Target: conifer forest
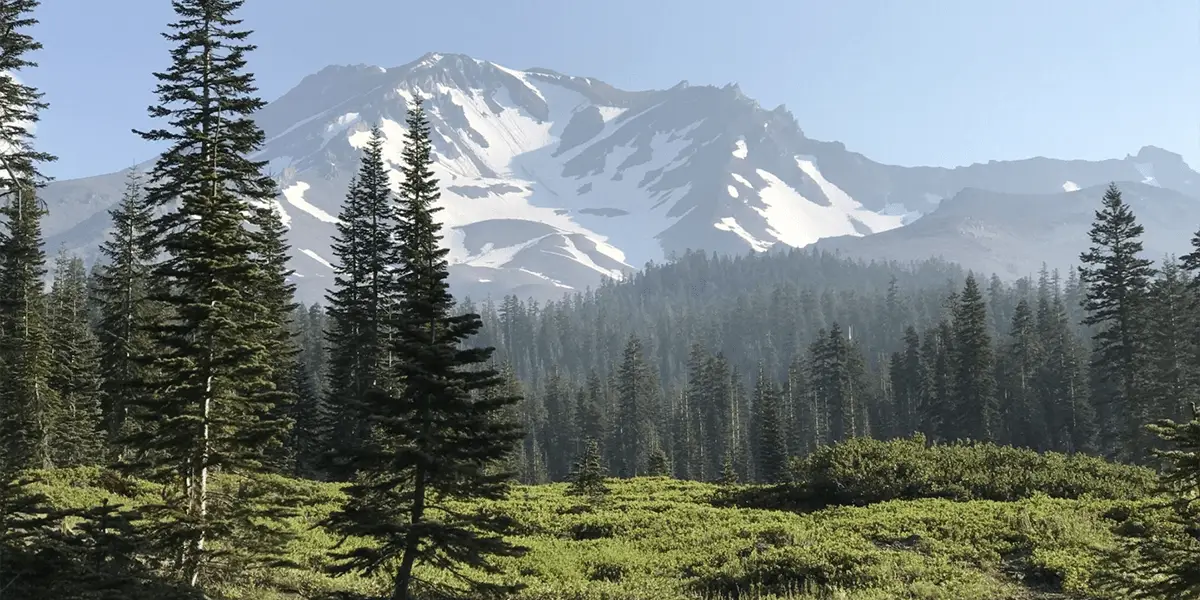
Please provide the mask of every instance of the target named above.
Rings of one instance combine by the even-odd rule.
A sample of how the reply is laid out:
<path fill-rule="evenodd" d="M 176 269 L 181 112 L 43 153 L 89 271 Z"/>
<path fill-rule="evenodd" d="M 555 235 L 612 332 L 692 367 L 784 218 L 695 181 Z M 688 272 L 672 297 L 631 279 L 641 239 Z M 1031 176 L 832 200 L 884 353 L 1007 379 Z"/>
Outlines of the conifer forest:
<path fill-rule="evenodd" d="M 45 247 L 42 167 L 53 161 L 28 128 L 47 106 L 38 90 L 9 76 L 0 82 L 0 600 L 514 598 L 531 600 L 818 599 L 1200 599 L 1200 412 L 1200 232 L 1191 254 L 1152 261 L 1141 255 L 1143 229 L 1115 183 L 1096 201 L 1089 248 L 1070 272 L 1049 270 L 1011 282 L 936 259 L 912 264 L 853 261 L 806 249 L 731 256 L 691 252 L 559 301 L 455 297 L 450 293 L 427 114 L 418 100 L 408 106 L 401 182 L 390 181 L 377 128 L 337 216 L 335 277 L 322 303 L 301 306 L 295 298 L 285 225 L 273 207 L 278 185 L 252 157 L 265 138 L 252 116 L 263 106 L 248 57 L 255 37 L 237 19 L 242 0 L 177 0 L 165 36 L 173 48 L 155 83 L 154 127 L 132 134 L 167 147 L 150 169 L 131 175 L 96 264 Z M 35 69 L 34 0 L 0 0 L 0 72 Z"/>

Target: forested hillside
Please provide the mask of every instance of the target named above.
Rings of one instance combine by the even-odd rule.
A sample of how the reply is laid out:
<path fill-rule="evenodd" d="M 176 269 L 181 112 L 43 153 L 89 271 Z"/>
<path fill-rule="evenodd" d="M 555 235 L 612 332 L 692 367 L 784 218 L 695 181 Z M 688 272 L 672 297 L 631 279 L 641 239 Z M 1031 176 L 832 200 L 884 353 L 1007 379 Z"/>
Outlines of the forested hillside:
<path fill-rule="evenodd" d="M 543 306 L 517 299 L 457 302 L 450 293 L 427 116 L 419 99 L 408 106 L 401 181 L 389 180 L 377 127 L 346 196 L 334 245 L 336 277 L 323 306 L 297 307 L 284 225 L 272 204 L 279 190 L 253 157 L 265 138 L 250 117 L 260 107 L 234 0 L 178 0 L 170 33 L 172 65 L 157 75 L 156 127 L 138 135 L 169 146 L 147 173 L 132 176 L 97 266 L 61 253 L 47 290 L 39 166 L 54 158 L 35 149 L 29 127 L 45 104 L 34 87 L 0 76 L 0 165 L 6 174 L 0 220 L 0 595 L 18 599 L 522 598 L 528 600 L 730 598 L 860 599 L 1195 598 L 1200 545 L 1195 537 L 1200 378 L 1200 252 L 1158 263 L 1140 257 L 1142 230 L 1115 185 L 1101 199 L 1078 273 L 1044 273 L 1009 285 L 940 263 L 866 265 L 801 251 L 730 258 L 689 254 L 623 281 Z M 0 73 L 30 67 L 34 0 L 0 0 Z"/>

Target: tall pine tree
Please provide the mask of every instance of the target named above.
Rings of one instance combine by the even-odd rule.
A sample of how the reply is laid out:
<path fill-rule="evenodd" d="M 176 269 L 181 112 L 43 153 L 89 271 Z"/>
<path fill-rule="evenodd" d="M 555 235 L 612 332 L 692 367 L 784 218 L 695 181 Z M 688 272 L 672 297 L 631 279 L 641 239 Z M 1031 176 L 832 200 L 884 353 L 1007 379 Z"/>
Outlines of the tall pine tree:
<path fill-rule="evenodd" d="M 158 550 L 175 560 L 177 576 L 188 585 L 202 588 L 219 573 L 205 574 L 205 569 L 220 567 L 236 571 L 276 558 L 283 542 L 256 526 L 263 517 L 278 516 L 284 508 L 260 496 L 264 491 L 253 477 L 267 470 L 268 451 L 284 435 L 285 421 L 270 416 L 279 398 L 276 385 L 291 373 L 276 372 L 288 359 L 279 354 L 280 284 L 272 238 L 279 234 L 267 213 L 278 192 L 273 180 L 262 173 L 266 163 L 251 160 L 266 138 L 251 117 L 265 104 L 256 94 L 253 75 L 246 70 L 249 34 L 234 16 L 243 0 L 176 0 L 171 3 L 177 18 L 165 36 L 173 45 L 171 67 L 156 75 L 159 103 L 149 109 L 150 115 L 167 123 L 161 128 L 139 133 L 145 140 L 166 144 L 145 185 L 146 204 L 162 212 L 153 223 L 154 242 L 161 255 L 151 274 L 157 285 L 156 298 L 169 312 L 167 321 L 151 326 L 153 346 L 147 359 L 155 369 L 149 392 L 137 400 L 137 418 L 154 420 L 154 428 L 134 427 L 124 441 L 133 452 L 121 466 L 167 485 L 163 503 L 153 510 Z M 215 471 L 248 478 L 236 491 L 257 496 L 215 503 L 211 477 Z M 211 561 L 215 539 L 239 530 L 262 532 L 221 547 L 222 561 Z"/>
<path fill-rule="evenodd" d="M 1106 191 L 1089 233 L 1091 244 L 1089 250 L 1081 254 L 1080 281 L 1086 287 L 1085 306 L 1087 314 L 1082 323 L 1094 328 L 1092 366 L 1096 384 L 1092 397 L 1098 416 L 1104 449 L 1111 456 L 1128 459 L 1144 457 L 1149 440 L 1142 430 L 1147 414 L 1144 393 L 1147 371 L 1146 309 L 1149 283 L 1154 272 L 1151 261 L 1141 257 L 1143 229 L 1114 183 Z"/>
<path fill-rule="evenodd" d="M 5 463 L 4 474 L 25 468 L 40 468 L 53 466 L 52 438 L 57 402 L 48 384 L 51 367 L 49 336 L 45 319 L 45 297 L 42 280 L 46 273 L 41 224 L 45 211 L 35 192 L 46 180 L 37 167 L 56 158 L 34 149 L 32 128 L 39 120 L 39 112 L 47 107 L 41 91 L 18 80 L 15 73 L 37 66 L 28 55 L 43 47 L 26 32 L 38 22 L 31 16 L 40 3 L 36 0 L 0 0 L 0 70 L 0 147 L 0 331 L 0 459 Z"/>
<path fill-rule="evenodd" d="M 100 370 L 104 375 L 101 385 L 101 408 L 111 450 L 118 453 L 122 450 L 116 442 L 123 434 L 127 421 L 126 417 L 130 407 L 147 403 L 143 395 L 148 391 L 144 384 L 150 379 L 144 371 L 148 368 L 144 360 L 151 352 L 150 326 L 162 313 L 157 304 L 150 300 L 150 269 L 156 257 L 157 251 L 151 227 L 153 220 L 152 207 L 143 201 L 141 175 L 132 169 L 127 178 L 125 193 L 119 203 L 109 211 L 113 226 L 109 237 L 100 247 L 102 262 L 95 270 L 91 295 L 99 314 L 97 328 Z"/>
<path fill-rule="evenodd" d="M 397 309 L 396 275 L 399 263 L 396 247 L 397 211 L 383 157 L 383 131 L 376 126 L 363 153 L 359 170 L 351 183 L 337 226 L 338 232 L 332 248 L 337 261 L 334 289 L 328 295 L 330 367 L 327 403 L 334 418 L 330 467 L 335 478 L 344 479 L 352 477 L 345 465 L 357 450 L 356 446 L 369 435 L 369 427 L 363 411 L 367 396 L 374 390 L 391 391 L 388 381 L 392 352 L 390 345 L 392 317 Z"/>
<path fill-rule="evenodd" d="M 994 361 L 989 332 L 987 311 L 985 301 L 974 277 L 969 275 L 953 312 L 952 375 L 954 400 L 955 430 L 960 437 L 980 441 L 995 441 L 1000 424 L 995 392 Z"/>
<path fill-rule="evenodd" d="M 48 304 L 48 319 L 53 359 L 49 385 L 55 392 L 59 404 L 54 425 L 53 445 L 54 463 L 62 467 L 98 464 L 102 460 L 105 443 L 100 414 L 100 372 L 98 344 L 88 319 L 87 306 L 88 275 L 81 259 L 69 256 L 63 251 L 56 261 L 55 276 Z"/>
<path fill-rule="evenodd" d="M 506 459 L 521 436 L 518 424 L 496 418 L 519 398 L 486 394 L 504 382 L 496 371 L 484 367 L 492 352 L 490 348 L 463 348 L 463 343 L 477 333 L 482 325 L 477 314 L 452 315 L 453 299 L 448 291 L 446 249 L 440 247 L 440 225 L 435 219 L 439 190 L 433 172 L 429 124 L 418 102 L 409 108 L 398 226 L 400 310 L 390 319 L 395 330 L 391 346 L 394 356 L 389 374 L 404 384 L 394 391 L 375 388 L 366 398 L 363 411 L 375 425 L 375 432 L 351 457 L 349 465 L 356 474 L 345 506 L 331 515 L 327 524 L 340 534 L 365 536 L 377 543 L 341 554 L 336 572 L 391 570 L 392 599 L 407 600 L 420 593 L 413 589 L 415 566 L 421 562 L 448 567 L 464 565 L 490 570 L 492 556 L 520 554 L 520 550 L 504 539 L 513 525 L 511 518 L 482 511 L 447 510 L 447 502 L 504 497 L 511 476 L 490 467 Z M 476 589 L 491 587 L 470 580 Z"/>

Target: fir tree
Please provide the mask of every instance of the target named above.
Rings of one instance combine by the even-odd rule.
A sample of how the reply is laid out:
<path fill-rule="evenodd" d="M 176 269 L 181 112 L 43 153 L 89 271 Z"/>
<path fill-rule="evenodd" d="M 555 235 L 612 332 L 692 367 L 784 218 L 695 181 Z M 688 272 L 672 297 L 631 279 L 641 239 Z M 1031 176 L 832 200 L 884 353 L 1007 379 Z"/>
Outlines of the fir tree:
<path fill-rule="evenodd" d="M 359 170 L 352 181 L 337 225 L 338 233 L 332 248 L 337 261 L 334 289 L 328 294 L 330 325 L 328 340 L 330 349 L 330 372 L 327 404 L 336 419 L 332 437 L 334 444 L 331 466 L 337 478 L 346 479 L 352 476 L 341 464 L 356 451 L 355 446 L 370 433 L 362 411 L 366 396 L 374 390 L 390 390 L 387 380 L 392 354 L 390 340 L 394 333 L 389 328 L 398 300 L 395 276 L 400 259 L 396 252 L 396 240 L 400 240 L 396 212 L 382 149 L 384 141 L 382 130 L 376 126 L 363 153 Z"/>
<path fill-rule="evenodd" d="M 1040 402 L 1047 417 L 1047 425 L 1051 438 L 1051 449 L 1066 453 L 1095 451 L 1097 439 L 1095 416 L 1090 403 L 1085 366 L 1086 360 L 1085 352 L 1072 329 L 1066 308 L 1061 297 L 1040 296 L 1037 320 L 1038 336 L 1044 343 L 1044 358 L 1037 370 L 1035 383 Z"/>
<path fill-rule="evenodd" d="M 298 377 L 300 349 L 297 342 L 294 318 L 298 304 L 294 302 L 295 284 L 289 281 L 294 272 L 288 265 L 290 247 L 286 240 L 286 228 L 274 201 L 267 204 L 252 205 L 249 221 L 254 247 L 252 261 L 256 268 L 254 299 L 262 313 L 257 324 L 271 373 L 261 382 L 252 401 L 259 405 L 273 407 L 262 420 L 264 439 L 268 440 L 267 462 L 274 471 L 287 473 L 294 472 L 296 467 L 296 452 L 290 432 L 297 418 L 297 411 Z"/>
<path fill-rule="evenodd" d="M 617 449 L 617 472 L 620 477 L 634 477 L 646 473 L 648 456 L 654 442 L 651 411 L 654 381 L 644 356 L 642 343 L 637 337 L 631 336 L 626 346 L 620 369 L 617 374 L 618 416 L 614 432 Z"/>
<path fill-rule="evenodd" d="M 1004 428 L 997 442 L 1042 450 L 1048 450 L 1050 434 L 1045 428 L 1047 421 L 1043 406 L 1039 401 L 1036 388 L 1036 371 L 1044 361 L 1042 342 L 1039 338 L 1035 316 L 1028 302 L 1022 298 L 1013 314 L 1009 338 L 1002 350 L 997 369 L 999 374 L 998 391 Z"/>
<path fill-rule="evenodd" d="M 1139 432 L 1147 414 L 1143 396 L 1146 373 L 1146 355 L 1145 314 L 1149 281 L 1153 274 L 1152 262 L 1139 256 L 1142 250 L 1141 235 L 1145 232 L 1113 183 L 1106 192 L 1089 233 L 1091 247 L 1081 255 L 1080 280 L 1086 291 L 1084 324 L 1094 328 L 1092 365 L 1098 385 L 1093 394 L 1105 447 L 1112 450 L 1117 457 L 1130 458 L 1144 455 L 1145 439 Z"/>
<path fill-rule="evenodd" d="M 151 351 L 150 328 L 162 311 L 147 297 L 150 291 L 149 272 L 157 253 L 151 229 L 153 218 L 151 207 L 142 199 L 142 181 L 138 171 L 131 171 L 127 179 L 125 192 L 119 204 L 108 211 L 113 224 L 111 236 L 100 246 L 102 262 L 95 270 L 91 295 L 99 313 L 97 327 L 100 371 L 104 374 L 101 385 L 101 410 L 112 450 L 121 451 L 116 442 L 124 433 L 129 407 L 146 404 L 144 383 L 151 379 L 145 372 L 148 367 L 143 360 Z"/>
<path fill-rule="evenodd" d="M 277 193 L 274 181 L 262 173 L 266 163 L 251 160 L 266 138 L 251 116 L 265 104 L 256 94 L 253 75 L 246 71 L 246 56 L 253 48 L 235 15 L 243 0 L 176 0 L 171 3 L 177 18 L 165 36 L 173 45 L 171 67 L 156 75 L 159 104 L 148 109 L 151 116 L 168 122 L 161 128 L 139 133 L 146 140 L 166 144 L 145 185 L 146 204 L 162 212 L 153 223 L 153 240 L 162 257 L 154 266 L 155 297 L 168 311 L 168 320 L 151 326 L 153 345 L 148 361 L 155 370 L 148 393 L 138 399 L 137 417 L 154 419 L 154 431 L 135 426 L 125 439 L 132 458 L 120 466 L 166 484 L 165 502 L 152 511 L 157 525 L 159 551 L 177 557 L 177 576 L 188 585 L 203 588 L 210 578 L 203 570 L 217 566 L 236 571 L 276 558 L 284 543 L 278 536 L 266 535 L 225 545 L 220 563 L 211 560 L 215 538 L 236 530 L 253 531 L 263 517 L 281 515 L 282 506 L 262 498 L 235 497 L 215 504 L 210 483 L 214 470 L 247 478 L 237 489 L 246 494 L 266 493 L 254 476 L 265 471 L 269 448 L 282 436 L 286 423 L 270 416 L 279 397 L 275 386 L 287 376 L 285 357 L 277 355 L 280 314 L 278 272 L 268 240 L 273 234 L 267 213 Z"/>
<path fill-rule="evenodd" d="M 87 306 L 87 273 L 82 260 L 62 252 L 56 261 L 55 278 L 49 300 L 48 319 L 53 360 L 48 384 L 55 392 L 59 404 L 54 425 L 53 444 L 54 462 L 57 466 L 66 467 L 97 464 L 103 459 L 104 439 L 102 432 L 99 395 L 101 375 L 97 340 L 88 321 Z"/>
<path fill-rule="evenodd" d="M 973 276 L 968 275 L 953 315 L 953 344 L 952 361 L 955 425 L 960 437 L 980 441 L 995 441 L 999 428 L 999 411 L 996 405 L 993 355 L 988 331 L 986 305 L 979 288 Z"/>
<path fill-rule="evenodd" d="M 659 446 L 655 446 L 650 452 L 647 461 L 646 475 L 653 477 L 668 477 L 671 473 L 671 468 L 670 459 L 666 452 Z"/>
<path fill-rule="evenodd" d="M 435 219 L 439 194 L 431 166 L 433 161 L 428 121 L 419 102 L 409 108 L 398 221 L 400 306 L 391 321 L 395 329 L 391 375 L 405 384 L 394 391 L 377 389 L 368 394 L 364 408 L 376 431 L 355 453 L 349 465 L 358 477 L 347 489 L 348 503 L 330 516 L 328 524 L 336 533 L 374 538 L 378 544 L 340 553 L 334 572 L 390 570 L 391 598 L 406 600 L 415 596 L 413 566 L 426 562 L 450 568 L 467 566 L 495 572 L 491 557 L 518 555 L 522 551 L 505 540 L 514 522 L 508 517 L 480 511 L 445 510 L 447 502 L 504 498 L 510 475 L 488 469 L 506 458 L 520 437 L 519 425 L 496 418 L 520 398 L 483 395 L 503 382 L 496 371 L 484 367 L 492 352 L 491 348 L 464 348 L 461 344 L 479 331 L 481 324 L 478 314 L 451 315 L 453 300 L 447 289 L 447 250 L 440 247 L 440 226 Z M 478 592 L 497 588 L 463 577 Z"/>
<path fill-rule="evenodd" d="M 1151 420 L 1169 419 L 1179 421 L 1188 419 L 1187 410 L 1193 402 L 1200 401 L 1200 375 L 1193 367 L 1193 359 L 1197 354 L 1195 334 L 1199 331 L 1196 321 L 1199 314 L 1185 274 L 1175 260 L 1167 258 L 1162 264 L 1158 277 L 1153 281 L 1148 290 L 1146 322 L 1147 344 L 1147 378 L 1145 403 L 1147 415 Z"/>
<path fill-rule="evenodd" d="M 723 487 L 735 486 L 739 480 L 732 451 L 726 453 L 722 461 L 722 466 L 718 482 Z"/>
<path fill-rule="evenodd" d="M 325 401 L 327 391 L 325 379 L 326 359 L 324 340 L 324 313 L 320 306 L 314 304 L 306 309 L 298 309 L 296 317 L 300 348 L 300 354 L 296 362 L 295 383 L 296 400 L 293 412 L 294 423 L 291 438 L 292 453 L 295 457 L 295 475 L 313 479 L 322 479 L 325 475 L 323 468 L 330 445 L 330 425 L 334 418 Z"/>
<path fill-rule="evenodd" d="M 48 445 L 53 432 L 51 418 L 56 404 L 47 386 L 51 367 L 42 278 L 46 272 L 40 222 L 44 212 L 35 190 L 47 180 L 38 170 L 39 164 L 55 160 L 52 155 L 34 150 L 32 126 L 39 120 L 39 112 L 47 107 L 39 91 L 17 79 L 18 73 L 37 66 L 28 55 L 43 47 L 28 32 L 38 21 L 32 16 L 40 3 L 36 0 L 0 0 L 0 113 L 5 117 L 0 122 L 0 337 L 0 588 L 11 598 L 32 597 L 59 574 L 33 551 L 50 527 L 44 500 L 29 491 L 29 481 L 18 476 L 24 468 L 51 466 L 52 450 Z"/>
<path fill-rule="evenodd" d="M 920 430 L 920 412 L 924 403 L 923 398 L 922 377 L 924 365 L 922 361 L 920 336 L 914 326 L 908 326 L 904 331 L 902 351 L 894 353 L 889 363 L 889 374 L 896 406 L 896 435 L 903 437 L 910 436 Z"/>
<path fill-rule="evenodd" d="M 768 374 L 760 369 L 756 384 L 754 404 L 757 415 L 756 472 L 759 481 L 766 483 L 777 483 L 783 478 L 787 459 L 786 436 L 782 411 L 780 393 L 774 382 L 770 381 Z"/>
<path fill-rule="evenodd" d="M 51 443 L 57 402 L 48 386 L 51 357 L 45 315 L 43 280 L 46 271 L 40 220 L 46 213 L 35 192 L 48 179 L 39 172 L 38 165 L 56 158 L 34 149 L 32 128 L 39 120 L 41 111 L 47 107 L 41 92 L 17 79 L 16 73 L 38 66 L 28 56 L 43 47 L 27 33 L 38 21 L 31 16 L 40 3 L 36 0 L 0 0 L 0 75 L 0 146 L 0 180 L 4 183 L 0 195 L 0 463 L 0 473 L 13 473 L 18 469 L 51 467 L 53 458 Z"/>
<path fill-rule="evenodd" d="M 577 462 L 572 474 L 571 484 L 568 488 L 567 494 L 581 496 L 598 497 L 607 494 L 609 490 L 605 483 L 605 472 L 602 464 L 599 446 L 596 440 L 590 438 L 585 445 L 585 450 Z"/>
<path fill-rule="evenodd" d="M 1139 533 L 1122 540 L 1123 544 L 1115 558 L 1119 560 L 1104 583 L 1109 590 L 1129 598 L 1194 598 L 1200 591 L 1200 574 L 1197 570 L 1196 522 L 1200 517 L 1200 506 L 1197 501 L 1200 484 L 1200 409 L 1192 403 L 1189 421 L 1158 420 L 1147 428 L 1168 446 L 1154 452 L 1166 465 L 1159 477 L 1161 491 L 1167 499 L 1166 520 L 1178 533 L 1166 531 L 1159 525 L 1149 530 L 1139 522 Z"/>

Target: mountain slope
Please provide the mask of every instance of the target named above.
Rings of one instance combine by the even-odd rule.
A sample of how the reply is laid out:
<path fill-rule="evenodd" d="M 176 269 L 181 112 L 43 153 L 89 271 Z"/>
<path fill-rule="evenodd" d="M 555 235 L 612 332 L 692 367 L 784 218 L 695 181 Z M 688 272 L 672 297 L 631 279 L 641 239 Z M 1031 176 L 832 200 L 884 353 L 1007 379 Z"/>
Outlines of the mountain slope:
<path fill-rule="evenodd" d="M 732 86 L 720 88 L 682 83 L 668 90 L 629 92 L 590 78 L 569 76 L 543 69 L 515 70 L 462 55 L 429 54 L 412 63 L 389 69 L 368 66 L 330 67 L 308 77 L 256 116 L 269 138 L 260 155 L 282 188 L 278 204 L 290 229 L 300 290 L 305 300 L 318 300 L 331 278 L 329 242 L 345 190 L 371 126 L 379 123 L 386 137 L 385 156 L 393 172 L 400 162 L 406 101 L 423 97 L 431 119 L 437 173 L 443 188 L 442 212 L 456 293 L 478 295 L 513 292 L 544 297 L 597 285 L 603 277 L 620 277 L 645 264 L 691 248 L 731 254 L 775 246 L 802 247 L 823 238 L 866 235 L 893 230 L 936 208 L 940 201 L 969 186 L 1016 194 L 1047 193 L 1134 178 L 1200 195 L 1200 178 L 1175 155 L 1149 148 L 1127 159 L 1095 162 L 1039 159 L 949 169 L 879 165 L 837 143 L 810 140 L 783 107 L 767 111 Z M 117 199 L 123 174 L 52 183 L 44 194 L 52 212 L 45 229 L 50 242 L 87 253 L 101 241 L 108 223 L 103 211 Z"/>
<path fill-rule="evenodd" d="M 941 203 L 937 209 L 906 227 L 861 238 L 837 237 L 820 240 L 813 247 L 851 258 L 906 261 L 917 261 L 932 257 L 941 257 L 983 274 L 995 273 L 1007 278 L 1035 275 L 1044 263 L 1050 269 L 1066 269 L 1079 264 L 1079 257 L 1090 245 L 1088 231 L 1107 184 L 1055 194 L 1013 194 L 970 188 Z M 1191 234 L 1200 224 L 1200 201 L 1180 192 L 1139 182 L 1118 182 L 1123 197 L 1144 227 L 1144 256 L 1156 260 L 1168 255 L 1180 256 L 1188 252 Z"/>

